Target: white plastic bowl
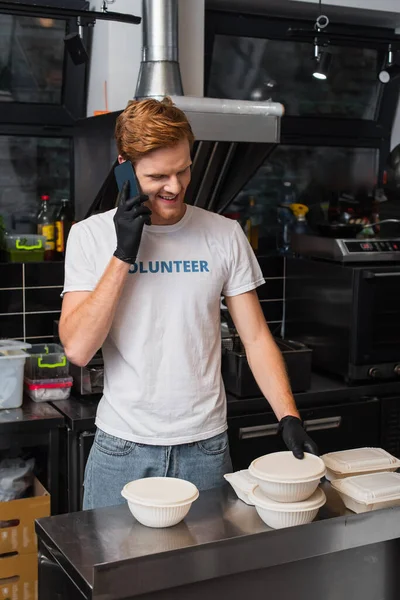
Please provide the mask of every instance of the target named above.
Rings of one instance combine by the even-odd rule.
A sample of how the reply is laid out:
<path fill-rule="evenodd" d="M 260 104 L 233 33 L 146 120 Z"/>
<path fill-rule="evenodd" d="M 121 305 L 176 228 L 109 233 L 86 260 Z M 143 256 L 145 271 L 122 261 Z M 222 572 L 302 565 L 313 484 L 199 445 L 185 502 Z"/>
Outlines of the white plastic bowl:
<path fill-rule="evenodd" d="M 274 529 L 278 529 L 302 525 L 312 522 L 317 515 L 319 510 L 326 502 L 326 497 L 323 491 L 319 488 L 307 501 L 292 503 L 282 503 L 276 502 L 265 496 L 259 486 L 256 486 L 249 495 L 249 500 L 254 504 L 258 514 L 265 524 Z"/>
<path fill-rule="evenodd" d="M 306 453 L 302 460 L 295 458 L 291 452 L 279 452 L 270 454 L 259 458 L 252 462 L 249 468 L 250 475 L 254 477 L 263 493 L 271 499 L 277 502 L 287 503 L 300 502 L 308 499 L 313 495 L 326 471 L 325 464 L 319 457 Z"/>
<path fill-rule="evenodd" d="M 199 491 L 192 483 L 178 478 L 170 478 L 154 477 L 133 481 L 125 485 L 121 493 L 122 496 L 127 500 L 129 508 L 133 516 L 142 524 L 149 527 L 157 528 L 170 527 L 175 525 L 182 521 L 188 513 L 192 504 L 199 497 Z"/>

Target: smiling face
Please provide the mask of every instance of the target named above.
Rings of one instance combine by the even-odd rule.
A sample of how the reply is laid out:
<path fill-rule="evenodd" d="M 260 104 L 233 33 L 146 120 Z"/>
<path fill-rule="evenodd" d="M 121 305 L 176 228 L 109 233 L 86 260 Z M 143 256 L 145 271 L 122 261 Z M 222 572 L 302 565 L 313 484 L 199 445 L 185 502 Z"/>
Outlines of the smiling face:
<path fill-rule="evenodd" d="M 185 193 L 191 178 L 191 159 L 189 142 L 185 139 L 172 146 L 154 150 L 136 161 L 135 170 L 142 192 L 149 196 L 148 205 L 152 212 L 151 220 L 153 225 L 172 225 L 178 222 L 185 213 L 186 207 L 184 203 Z"/>

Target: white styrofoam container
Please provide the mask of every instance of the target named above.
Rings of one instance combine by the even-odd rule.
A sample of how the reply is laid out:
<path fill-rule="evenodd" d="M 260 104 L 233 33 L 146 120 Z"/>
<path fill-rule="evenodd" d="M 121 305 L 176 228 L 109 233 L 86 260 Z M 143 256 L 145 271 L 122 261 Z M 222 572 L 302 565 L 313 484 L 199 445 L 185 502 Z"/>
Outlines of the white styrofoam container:
<path fill-rule="evenodd" d="M 249 474 L 249 470 L 242 470 L 233 473 L 225 474 L 224 477 L 230 484 L 239 498 L 244 502 L 250 505 L 254 505 L 249 499 L 249 494 L 257 484 L 257 480 Z"/>
<path fill-rule="evenodd" d="M 265 496 L 259 486 L 255 486 L 253 490 L 249 495 L 249 499 L 254 504 L 258 514 L 265 524 L 274 529 L 278 529 L 306 524 L 312 522 L 317 515 L 319 510 L 326 502 L 326 497 L 323 491 L 319 487 L 309 499 L 301 502 L 289 503 L 284 503 L 276 502 Z"/>
<path fill-rule="evenodd" d="M 263 493 L 271 499 L 276 501 L 285 503 L 300 502 L 306 500 L 312 496 L 318 487 L 321 479 L 325 474 L 326 470 L 324 463 L 319 457 L 306 453 L 302 460 L 295 458 L 292 452 L 278 452 L 266 455 L 257 459 L 252 462 L 249 468 L 249 472 L 256 480 Z"/>
<path fill-rule="evenodd" d="M 400 474 L 391 472 L 381 472 L 345 478 L 337 480 L 331 482 L 332 487 L 338 492 L 347 508 L 356 513 L 360 513 L 369 512 L 375 510 L 400 506 Z"/>
<path fill-rule="evenodd" d="M 182 479 L 166 477 L 151 477 L 130 482 L 124 486 L 121 495 L 127 500 L 129 508 L 133 516 L 142 524 L 149 527 L 157 528 L 170 527 L 175 525 L 182 521 L 188 513 L 192 504 L 199 496 L 199 492 L 195 485 Z"/>
<path fill-rule="evenodd" d="M 24 368 L 26 359 L 28 355 L 24 350 L 30 347 L 30 344 L 11 340 L 0 340 L 0 409 L 5 409 L 18 408 L 22 406 L 23 398 Z"/>
<path fill-rule="evenodd" d="M 322 458 L 327 468 L 326 478 L 330 481 L 369 473 L 388 472 L 393 472 L 400 468 L 400 460 L 399 460 L 381 448 L 374 448 L 366 447 L 364 448 L 359 448 L 325 454 Z"/>

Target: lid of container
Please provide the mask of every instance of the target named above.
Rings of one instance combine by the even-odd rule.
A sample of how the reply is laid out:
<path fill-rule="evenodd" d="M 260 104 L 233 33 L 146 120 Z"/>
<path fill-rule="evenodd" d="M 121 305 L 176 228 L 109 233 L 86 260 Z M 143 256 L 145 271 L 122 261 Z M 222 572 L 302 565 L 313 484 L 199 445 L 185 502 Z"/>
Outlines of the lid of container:
<path fill-rule="evenodd" d="M 368 472 L 375 470 L 381 470 L 384 468 L 392 468 L 400 464 L 399 460 L 381 448 L 371 448 L 367 447 L 365 448 L 353 449 L 325 454 L 322 458 L 327 468 L 337 474 L 358 473 L 363 471 Z"/>
<path fill-rule="evenodd" d="M 332 481 L 331 484 L 333 488 L 347 495 L 356 501 L 365 505 L 392 500 L 400 499 L 400 474 L 391 472 L 381 472 L 372 474 L 360 475 L 343 479 Z"/>
<path fill-rule="evenodd" d="M 311 497 L 307 500 L 299 502 L 285 503 L 275 501 L 269 498 L 264 494 L 259 486 L 256 486 L 249 494 L 249 500 L 256 506 L 270 510 L 282 512 L 300 512 L 317 509 L 323 506 L 326 502 L 326 496 L 322 489 L 318 488 Z"/>
<path fill-rule="evenodd" d="M 130 482 L 125 485 L 121 493 L 123 497 L 130 501 L 145 505 L 166 506 L 172 506 L 184 504 L 195 501 L 199 495 L 198 489 L 191 483 L 182 479 L 167 477 L 150 477 Z"/>
<path fill-rule="evenodd" d="M 72 376 L 70 377 L 55 379 L 32 380 L 28 378 L 25 378 L 25 384 L 29 390 L 48 389 L 52 389 L 69 388 L 73 386 L 73 380 Z"/>
<path fill-rule="evenodd" d="M 31 348 L 31 344 L 24 342 L 16 340 L 6 339 L 0 339 L 0 351 L 21 350 L 25 350 Z"/>
<path fill-rule="evenodd" d="M 304 458 L 300 460 L 294 457 L 292 452 L 287 451 L 268 454 L 257 459 L 252 462 L 249 468 L 250 474 L 256 478 L 272 482 L 293 483 L 307 482 L 322 478 L 325 474 L 326 470 L 324 462 L 318 457 L 305 452 Z"/>
<path fill-rule="evenodd" d="M 41 235 L 33 234 L 7 234 L 4 239 L 8 250 L 19 251 L 44 251 L 45 249 L 46 237 Z"/>

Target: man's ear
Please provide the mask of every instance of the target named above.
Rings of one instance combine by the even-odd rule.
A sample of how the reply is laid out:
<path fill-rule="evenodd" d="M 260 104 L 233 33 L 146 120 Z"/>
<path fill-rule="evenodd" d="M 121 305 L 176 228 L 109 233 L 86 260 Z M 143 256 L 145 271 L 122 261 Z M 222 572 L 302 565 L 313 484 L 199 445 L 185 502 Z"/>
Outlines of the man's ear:
<path fill-rule="evenodd" d="M 118 163 L 121 164 L 127 160 L 125 159 L 120 155 L 118 155 Z"/>

